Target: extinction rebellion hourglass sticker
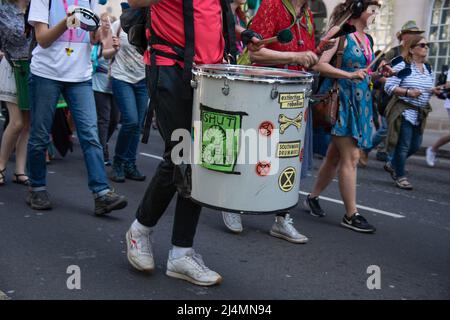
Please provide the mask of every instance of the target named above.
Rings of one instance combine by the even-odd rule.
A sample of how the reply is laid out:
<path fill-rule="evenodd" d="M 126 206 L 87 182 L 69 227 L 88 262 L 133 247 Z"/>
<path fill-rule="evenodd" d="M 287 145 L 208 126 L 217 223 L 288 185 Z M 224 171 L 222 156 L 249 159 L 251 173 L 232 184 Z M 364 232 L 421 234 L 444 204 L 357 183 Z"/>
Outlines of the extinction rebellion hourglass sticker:
<path fill-rule="evenodd" d="M 200 104 L 201 114 L 201 165 L 205 168 L 216 171 L 227 173 L 233 173 L 236 164 L 239 148 L 240 134 L 242 123 L 242 116 L 248 114 L 241 112 L 233 112 L 213 109 Z"/>

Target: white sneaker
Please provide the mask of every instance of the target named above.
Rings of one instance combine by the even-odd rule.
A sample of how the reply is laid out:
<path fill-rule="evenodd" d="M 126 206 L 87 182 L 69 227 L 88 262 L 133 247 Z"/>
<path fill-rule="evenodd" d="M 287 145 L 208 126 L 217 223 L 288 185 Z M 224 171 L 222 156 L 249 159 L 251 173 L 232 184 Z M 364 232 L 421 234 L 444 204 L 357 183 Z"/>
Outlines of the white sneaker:
<path fill-rule="evenodd" d="M 219 274 L 209 269 L 204 263 L 201 256 L 192 249 L 185 255 L 179 258 L 172 258 L 172 249 L 169 253 L 169 258 L 167 264 L 167 268 L 166 275 L 175 278 L 182 279 L 197 285 L 204 286 L 209 286 L 221 283 L 223 279 Z"/>
<path fill-rule="evenodd" d="M 436 160 L 436 154 L 437 153 L 433 152 L 432 147 L 428 147 L 426 150 L 426 161 L 428 166 L 433 167 L 435 166 Z"/>
<path fill-rule="evenodd" d="M 293 221 L 289 214 L 286 214 L 286 217 L 276 216 L 275 222 L 272 227 L 270 231 L 270 235 L 279 238 L 286 240 L 293 243 L 298 243 L 303 244 L 308 242 L 308 238 L 297 231 L 293 225 Z"/>
<path fill-rule="evenodd" d="M 152 272 L 155 267 L 151 244 L 150 239 L 150 234 L 145 234 L 131 228 L 130 228 L 126 234 L 127 252 L 127 256 L 128 260 L 132 266 L 136 269 L 140 271 L 148 272 Z"/>
<path fill-rule="evenodd" d="M 241 233 L 243 230 L 241 216 L 242 215 L 233 213 L 222 211 L 222 215 L 224 223 L 227 228 L 234 233 Z"/>

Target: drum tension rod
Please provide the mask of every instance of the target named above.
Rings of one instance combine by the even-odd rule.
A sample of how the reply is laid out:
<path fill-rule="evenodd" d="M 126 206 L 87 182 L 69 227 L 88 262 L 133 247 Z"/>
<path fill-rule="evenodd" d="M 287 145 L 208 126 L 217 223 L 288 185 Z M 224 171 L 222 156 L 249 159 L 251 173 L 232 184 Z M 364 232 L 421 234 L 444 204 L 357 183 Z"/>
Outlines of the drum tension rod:
<path fill-rule="evenodd" d="M 225 79 L 224 82 L 224 87 L 222 88 L 222 92 L 225 96 L 229 95 L 230 90 L 229 85 L 228 79 Z"/>

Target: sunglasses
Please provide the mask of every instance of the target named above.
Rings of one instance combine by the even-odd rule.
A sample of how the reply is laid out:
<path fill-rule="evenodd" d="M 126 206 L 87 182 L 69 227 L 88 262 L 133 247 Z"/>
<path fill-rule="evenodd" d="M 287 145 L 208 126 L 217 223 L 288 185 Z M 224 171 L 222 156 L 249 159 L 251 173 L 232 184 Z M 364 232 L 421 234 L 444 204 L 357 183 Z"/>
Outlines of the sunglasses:
<path fill-rule="evenodd" d="M 429 49 L 430 48 L 430 44 L 426 43 L 421 43 L 416 45 L 413 47 L 427 48 Z"/>

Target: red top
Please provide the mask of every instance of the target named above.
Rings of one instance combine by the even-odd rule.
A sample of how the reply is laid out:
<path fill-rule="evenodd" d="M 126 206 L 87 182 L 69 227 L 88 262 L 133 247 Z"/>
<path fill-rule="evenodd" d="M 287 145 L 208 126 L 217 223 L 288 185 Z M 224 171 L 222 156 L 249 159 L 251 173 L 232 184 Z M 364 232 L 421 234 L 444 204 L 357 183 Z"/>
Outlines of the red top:
<path fill-rule="evenodd" d="M 194 62 L 197 64 L 213 64 L 222 63 L 224 51 L 225 43 L 222 30 L 222 13 L 220 0 L 193 0 L 194 12 L 195 50 Z M 183 0 L 163 0 L 151 7 L 152 28 L 156 35 L 179 47 L 185 48 L 184 18 L 183 15 Z M 175 60 L 159 56 L 157 56 L 157 65 L 162 66 L 170 66 L 176 64 Z M 154 48 L 170 53 L 175 53 L 169 47 L 162 45 L 155 45 Z M 144 61 L 150 65 L 149 55 L 147 51 L 144 57 Z"/>
<path fill-rule="evenodd" d="M 252 22 L 250 28 L 264 37 L 262 38 L 268 38 L 276 36 L 278 32 L 284 29 L 289 28 L 292 23 L 292 16 L 283 4 L 281 0 L 263 0 Z M 311 51 L 315 49 L 314 27 L 312 30 L 312 34 L 308 33 L 307 20 L 304 14 L 298 23 L 295 23 L 291 30 L 293 34 L 293 40 L 290 42 L 285 44 L 281 44 L 277 42 L 267 45 L 267 48 L 275 51 L 292 52 L 298 52 Z M 304 70 L 304 68 L 300 66 L 290 66 L 289 64 L 288 68 L 292 70 Z M 312 24 L 313 15 L 309 8 L 307 8 Z M 285 68 L 286 66 L 280 64 L 279 68 Z"/>

